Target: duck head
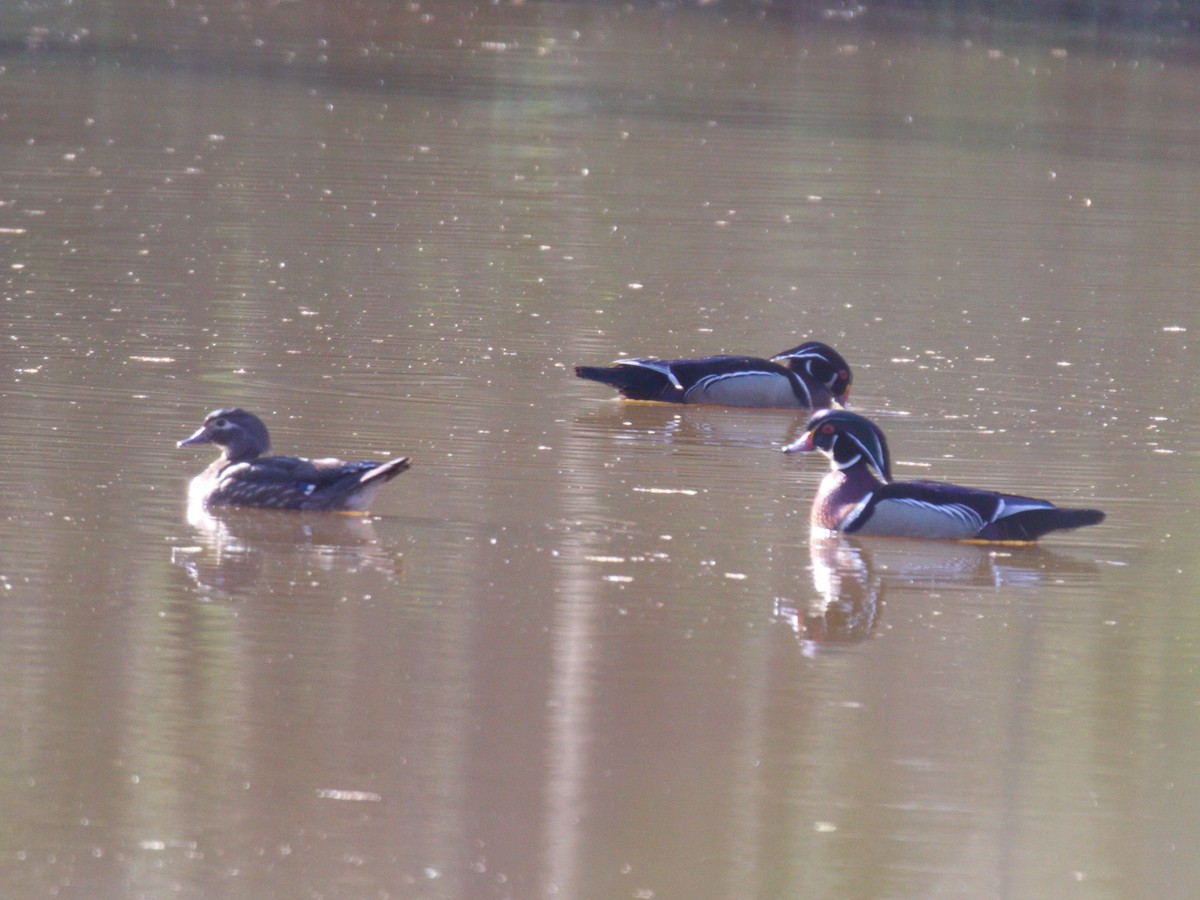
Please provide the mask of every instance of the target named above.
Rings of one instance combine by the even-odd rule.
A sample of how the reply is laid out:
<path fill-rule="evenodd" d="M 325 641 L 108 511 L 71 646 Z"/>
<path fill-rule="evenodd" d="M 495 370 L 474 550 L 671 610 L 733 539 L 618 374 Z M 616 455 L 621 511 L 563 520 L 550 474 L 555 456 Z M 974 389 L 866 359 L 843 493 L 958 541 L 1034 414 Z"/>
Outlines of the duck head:
<path fill-rule="evenodd" d="M 846 360 L 830 346 L 816 341 L 810 341 L 774 356 L 772 361 L 798 372 L 825 386 L 842 407 L 848 406 L 850 389 L 852 382 L 852 372 Z"/>
<path fill-rule="evenodd" d="M 876 471 L 881 481 L 891 482 L 890 457 L 885 436 L 876 425 L 864 417 L 847 410 L 819 410 L 808 420 L 805 433 L 800 439 L 782 449 L 786 452 L 820 452 L 829 458 L 834 469 L 846 470 L 863 463 Z"/>
<path fill-rule="evenodd" d="M 177 447 L 210 443 L 222 447 L 225 457 L 231 462 L 239 462 L 255 458 L 269 451 L 270 441 L 268 430 L 262 421 L 255 415 L 239 408 L 222 408 L 209 413 L 202 426 L 193 434 L 177 443 Z"/>

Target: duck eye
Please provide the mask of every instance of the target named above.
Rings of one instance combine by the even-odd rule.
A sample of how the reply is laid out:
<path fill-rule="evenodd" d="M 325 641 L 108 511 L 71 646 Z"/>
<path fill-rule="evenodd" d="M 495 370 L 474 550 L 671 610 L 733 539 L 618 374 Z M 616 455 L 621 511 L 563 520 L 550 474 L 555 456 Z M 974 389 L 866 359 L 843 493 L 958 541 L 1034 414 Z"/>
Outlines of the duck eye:
<path fill-rule="evenodd" d="M 821 432 L 826 435 L 831 435 L 835 433 L 836 429 L 832 424 L 826 423 L 820 427 Z"/>
<path fill-rule="evenodd" d="M 223 418 L 219 418 L 214 423 L 214 427 L 221 429 L 225 428 L 228 424 L 227 420 Z"/>

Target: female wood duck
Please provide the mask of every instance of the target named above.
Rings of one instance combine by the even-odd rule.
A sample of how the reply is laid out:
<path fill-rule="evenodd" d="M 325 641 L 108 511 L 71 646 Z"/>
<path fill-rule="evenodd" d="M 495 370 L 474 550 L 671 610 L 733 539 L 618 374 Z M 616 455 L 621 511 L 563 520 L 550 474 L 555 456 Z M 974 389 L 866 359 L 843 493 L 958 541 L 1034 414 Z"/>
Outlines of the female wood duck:
<path fill-rule="evenodd" d="M 190 483 L 189 500 L 207 505 L 237 505 L 276 509 L 323 511 L 366 511 L 381 486 L 410 467 L 410 458 L 401 456 L 384 462 L 362 461 L 349 462 L 332 458 L 311 460 L 293 456 L 263 456 L 271 449 L 268 429 L 257 416 L 239 408 L 213 410 L 206 418 L 202 427 L 189 437 L 178 442 L 177 446 L 212 443 L 222 448 L 222 455 Z"/>
<path fill-rule="evenodd" d="M 811 522 L 816 528 L 849 533 L 965 540 L 1031 542 L 1051 531 L 1097 524 L 1105 518 L 1101 510 L 1057 508 L 1048 501 L 930 481 L 892 482 L 887 444 L 882 431 L 865 417 L 842 410 L 823 410 L 810 417 L 804 436 L 783 450 L 787 452 L 821 452 L 831 459 L 831 471 L 823 478 L 812 507 Z"/>
<path fill-rule="evenodd" d="M 848 364 L 834 349 L 820 342 L 811 341 L 774 356 L 770 360 L 746 356 L 714 356 L 696 359 L 661 360 L 653 358 L 634 358 L 618 360 L 610 367 L 576 366 L 576 376 L 610 385 L 628 399 L 744 407 L 771 407 L 815 409 L 847 404 L 852 377 Z"/>

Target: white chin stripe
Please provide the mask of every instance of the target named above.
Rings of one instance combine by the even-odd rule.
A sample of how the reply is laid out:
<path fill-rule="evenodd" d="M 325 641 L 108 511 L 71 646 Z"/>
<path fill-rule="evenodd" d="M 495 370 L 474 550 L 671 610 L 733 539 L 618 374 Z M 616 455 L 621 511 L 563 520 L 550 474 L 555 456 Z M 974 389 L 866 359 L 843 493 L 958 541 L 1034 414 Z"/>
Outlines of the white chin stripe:
<path fill-rule="evenodd" d="M 839 470 L 845 470 L 851 468 L 861 462 L 863 457 L 860 453 L 844 463 L 835 462 Z M 830 456 L 833 458 L 831 452 Z"/>

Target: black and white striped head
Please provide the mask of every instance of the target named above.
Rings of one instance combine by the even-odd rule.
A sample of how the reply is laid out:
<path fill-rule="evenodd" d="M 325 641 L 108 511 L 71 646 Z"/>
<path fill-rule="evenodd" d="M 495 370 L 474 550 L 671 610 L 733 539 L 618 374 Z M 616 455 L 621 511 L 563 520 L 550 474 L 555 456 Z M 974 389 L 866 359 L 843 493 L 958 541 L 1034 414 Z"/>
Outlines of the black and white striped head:
<path fill-rule="evenodd" d="M 225 457 L 233 463 L 253 459 L 269 451 L 270 447 L 269 433 L 264 423 L 255 415 L 239 408 L 223 408 L 211 412 L 206 418 L 202 427 L 189 437 L 178 442 L 177 447 L 208 443 L 215 444 L 223 448 Z"/>
<path fill-rule="evenodd" d="M 825 386 L 833 397 L 843 406 L 848 406 L 850 389 L 852 382 L 852 372 L 846 360 L 832 348 L 822 342 L 810 341 L 774 356 L 772 360 Z"/>
<path fill-rule="evenodd" d="M 843 471 L 863 462 L 876 471 L 883 482 L 892 481 L 889 452 L 884 434 L 873 422 L 847 410 L 819 410 L 808 421 L 805 434 L 798 440 L 784 448 L 784 452 L 820 452 L 829 457 L 833 466 Z"/>

